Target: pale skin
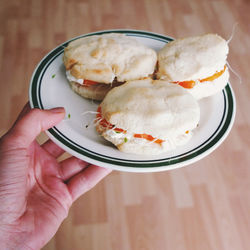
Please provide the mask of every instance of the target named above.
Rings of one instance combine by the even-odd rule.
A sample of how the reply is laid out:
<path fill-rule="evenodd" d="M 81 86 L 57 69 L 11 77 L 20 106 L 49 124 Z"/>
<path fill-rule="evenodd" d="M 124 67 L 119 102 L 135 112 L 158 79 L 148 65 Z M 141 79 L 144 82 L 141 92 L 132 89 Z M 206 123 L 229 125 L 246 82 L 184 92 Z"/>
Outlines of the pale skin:
<path fill-rule="evenodd" d="M 50 140 L 40 146 L 35 139 L 42 132 L 61 122 L 65 115 L 65 110 L 61 108 L 46 110 L 31 109 L 26 105 L 13 127 L 0 140 L 0 249 L 40 249 L 53 237 L 62 222 L 67 216 L 70 207 L 75 200 L 93 187 L 111 171 L 80 160 L 74 157 L 71 157 L 59 163 L 56 159 L 65 152 Z"/>

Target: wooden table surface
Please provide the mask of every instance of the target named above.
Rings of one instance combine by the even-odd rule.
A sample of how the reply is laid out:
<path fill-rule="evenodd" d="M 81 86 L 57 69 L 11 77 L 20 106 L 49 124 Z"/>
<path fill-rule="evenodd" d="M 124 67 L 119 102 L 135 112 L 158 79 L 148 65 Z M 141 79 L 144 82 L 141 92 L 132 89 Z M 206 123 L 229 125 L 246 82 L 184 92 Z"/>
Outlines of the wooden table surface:
<path fill-rule="evenodd" d="M 79 199 L 72 207 L 68 217 L 63 223 L 54 237 L 43 249 L 48 250 L 68 250 L 72 249 L 103 250 L 128 250 L 132 249 L 165 250 L 250 250 L 250 135 L 249 130 L 250 118 L 249 111 L 250 81 L 250 0 L 244 0 L 130 0 L 126 1 L 112 0 L 0 0 L 0 70 L 1 74 L 0 95 L 0 136 L 7 131 L 28 99 L 29 80 L 36 65 L 44 55 L 56 46 L 70 38 L 89 32 L 106 29 L 123 28 L 146 30 L 164 34 L 177 38 L 211 32 L 217 33 L 227 39 L 231 36 L 233 25 L 238 22 L 234 36 L 230 44 L 230 52 L 228 61 L 233 69 L 240 75 L 242 82 L 232 72 L 230 80 L 237 99 L 237 112 L 234 127 L 225 142 L 214 152 L 203 160 L 184 168 L 165 172 L 144 174 L 113 172 L 93 189 Z"/>

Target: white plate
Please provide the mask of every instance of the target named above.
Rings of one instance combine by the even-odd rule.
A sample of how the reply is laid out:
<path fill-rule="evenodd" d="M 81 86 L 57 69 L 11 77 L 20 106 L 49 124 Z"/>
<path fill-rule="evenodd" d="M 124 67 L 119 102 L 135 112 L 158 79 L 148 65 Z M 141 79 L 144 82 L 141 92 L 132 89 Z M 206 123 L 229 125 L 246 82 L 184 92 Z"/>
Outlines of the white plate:
<path fill-rule="evenodd" d="M 82 35 L 64 43 L 53 50 L 41 60 L 34 72 L 31 80 L 29 93 L 31 106 L 43 109 L 49 109 L 55 107 L 61 106 L 65 107 L 67 114 L 66 119 L 56 126 L 48 130 L 48 136 L 57 144 L 71 154 L 83 160 L 97 165 L 122 171 L 139 172 L 153 172 L 173 169 L 193 163 L 205 157 L 219 146 L 227 136 L 233 124 L 235 113 L 235 99 L 233 91 L 229 83 L 227 85 L 224 90 L 214 96 L 200 100 L 201 116 L 199 126 L 195 131 L 193 136 L 188 144 L 170 152 L 155 156 L 142 156 L 122 153 L 108 142 L 99 136 L 95 130 L 94 126 L 90 125 L 95 118 L 94 114 L 81 115 L 87 111 L 96 111 L 98 103 L 82 98 L 73 92 L 70 87 L 65 76 L 65 69 L 62 61 L 63 51 L 69 42 L 78 38 L 93 35 L 113 32 L 124 33 L 137 39 L 146 45 L 156 50 L 162 48 L 164 44 L 174 39 L 163 35 L 144 31 L 130 30 L 108 30 Z M 85 125 L 89 125 L 87 129 Z"/>

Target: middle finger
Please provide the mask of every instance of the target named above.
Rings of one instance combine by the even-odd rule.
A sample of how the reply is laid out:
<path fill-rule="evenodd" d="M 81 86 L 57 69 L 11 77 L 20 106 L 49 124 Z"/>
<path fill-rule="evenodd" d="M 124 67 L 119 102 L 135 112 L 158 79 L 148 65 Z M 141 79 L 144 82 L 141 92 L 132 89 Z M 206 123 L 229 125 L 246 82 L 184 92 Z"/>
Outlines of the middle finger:
<path fill-rule="evenodd" d="M 60 170 L 61 178 L 65 181 L 69 180 L 72 177 L 81 171 L 89 166 L 90 164 L 75 157 L 71 157 L 61 162 L 60 165 L 61 165 Z"/>
<path fill-rule="evenodd" d="M 50 140 L 48 140 L 43 144 L 40 146 L 51 155 L 54 157 L 56 157 L 56 158 L 63 154 L 65 151 L 54 143 L 54 142 L 49 139 Z"/>

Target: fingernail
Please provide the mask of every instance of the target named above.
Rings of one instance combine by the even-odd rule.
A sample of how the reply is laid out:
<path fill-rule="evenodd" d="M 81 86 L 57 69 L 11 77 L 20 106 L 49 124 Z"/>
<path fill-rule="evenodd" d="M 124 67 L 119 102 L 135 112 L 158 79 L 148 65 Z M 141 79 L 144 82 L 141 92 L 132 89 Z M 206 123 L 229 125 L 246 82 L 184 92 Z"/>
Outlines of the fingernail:
<path fill-rule="evenodd" d="M 56 108 L 51 109 L 49 110 L 53 113 L 59 114 L 60 113 L 65 113 L 65 111 L 63 107 L 58 107 Z"/>

